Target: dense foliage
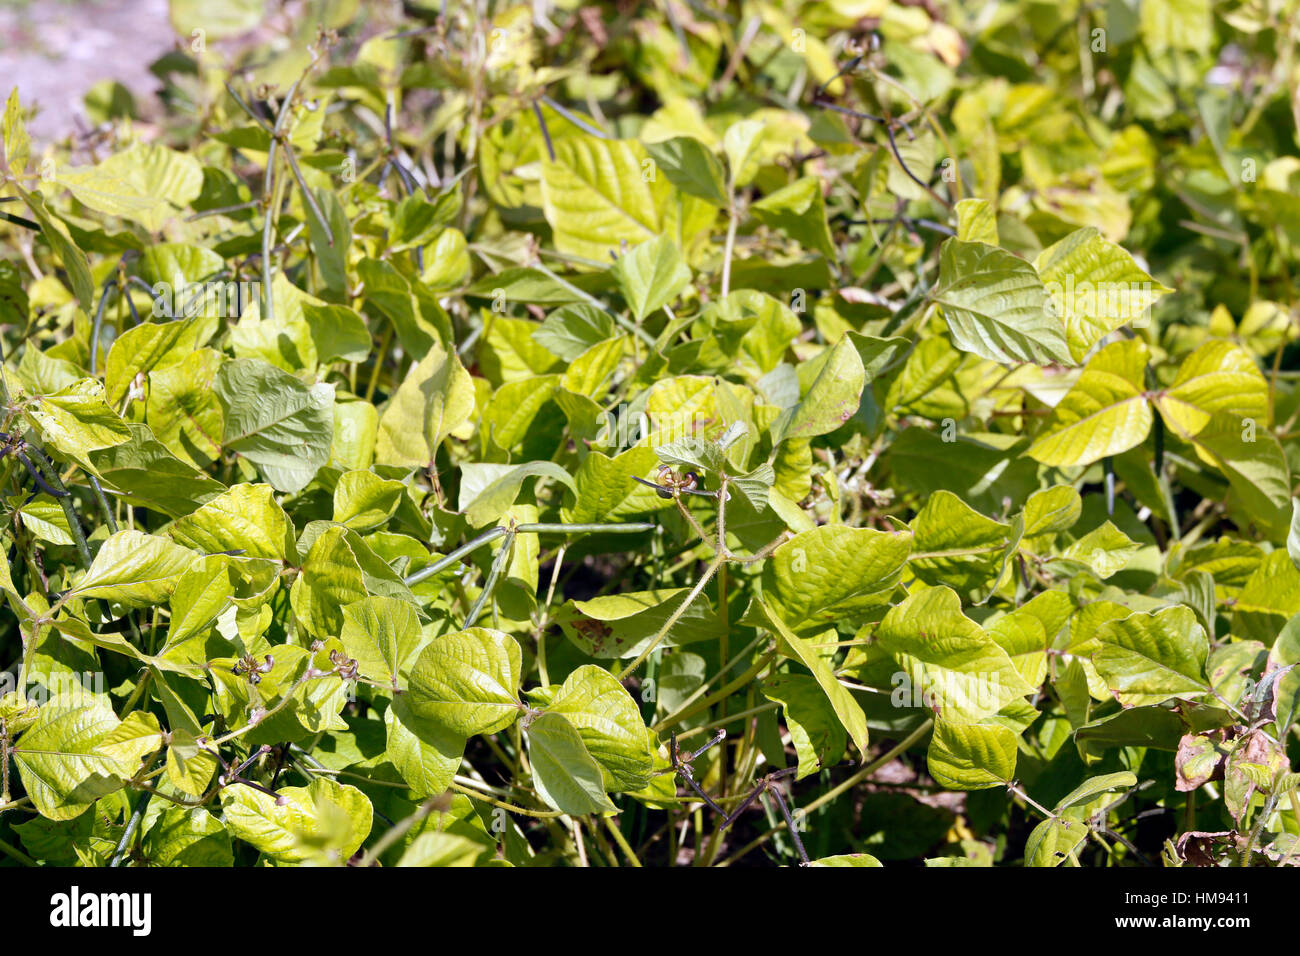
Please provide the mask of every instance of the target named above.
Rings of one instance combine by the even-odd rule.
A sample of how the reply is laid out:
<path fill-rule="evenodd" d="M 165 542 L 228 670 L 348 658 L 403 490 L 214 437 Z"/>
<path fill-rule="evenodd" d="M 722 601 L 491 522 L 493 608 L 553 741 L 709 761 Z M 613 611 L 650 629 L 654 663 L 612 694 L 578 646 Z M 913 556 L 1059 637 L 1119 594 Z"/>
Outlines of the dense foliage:
<path fill-rule="evenodd" d="M 615 3 L 313 3 L 264 18 L 262 0 L 171 1 L 178 48 L 154 64 L 166 115 L 150 120 L 121 87 L 101 86 L 86 100 L 97 129 L 46 149 L 29 142 L 16 90 L 2 116 L 0 318 L 3 328 L 0 615 L 0 858 L 8 865 L 754 865 L 1285 865 L 1297 859 L 1300 531 L 1291 531 L 1300 413 L 1295 256 L 1300 224 L 1295 3 L 1276 0 L 888 4 L 880 0 Z"/>

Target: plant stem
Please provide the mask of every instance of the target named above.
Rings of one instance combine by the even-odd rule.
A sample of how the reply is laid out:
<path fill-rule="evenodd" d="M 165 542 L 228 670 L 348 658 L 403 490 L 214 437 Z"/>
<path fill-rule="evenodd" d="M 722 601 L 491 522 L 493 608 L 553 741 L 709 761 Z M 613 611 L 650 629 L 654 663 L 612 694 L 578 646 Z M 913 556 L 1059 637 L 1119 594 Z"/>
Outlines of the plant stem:
<path fill-rule="evenodd" d="M 676 713 L 658 722 L 655 726 L 655 731 L 662 731 L 705 710 L 724 700 L 751 681 L 767 666 L 775 659 L 776 651 L 769 651 L 747 670 L 742 674 L 712 694 L 693 704 L 685 705 Z"/>
<path fill-rule="evenodd" d="M 304 201 L 317 220 L 329 246 L 334 246 L 334 234 L 327 219 L 316 198 L 308 186 L 299 166 L 294 151 L 286 141 L 283 148 L 284 154 L 289 163 L 291 171 L 295 178 L 303 194 Z"/>
<path fill-rule="evenodd" d="M 630 523 L 596 523 L 576 524 L 554 523 L 520 523 L 514 529 L 519 533 L 535 533 L 539 534 L 550 533 L 575 534 L 604 533 L 639 533 L 652 530 L 659 526 L 652 522 L 634 522 Z"/>
<path fill-rule="evenodd" d="M 132 815 L 108 865 L 111 869 L 119 867 L 123 858 L 126 854 L 136 832 L 153 791 L 145 788 L 141 793 L 136 802 Z"/>
<path fill-rule="evenodd" d="M 933 725 L 933 718 L 927 720 L 897 745 L 838 785 L 812 801 L 803 808 L 805 815 L 836 798 L 851 789 L 903 753 L 928 733 Z M 768 830 L 717 865 L 721 867 L 728 866 L 765 842 L 782 828 L 778 826 Z"/>
<path fill-rule="evenodd" d="M 546 654 L 546 631 L 550 621 L 550 609 L 554 596 L 564 555 L 568 544 L 566 544 L 560 546 L 554 558 L 551 577 L 541 617 L 536 628 L 536 655 L 539 678 L 543 686 L 550 685 Z"/>
<path fill-rule="evenodd" d="M 457 548 L 431 565 L 404 578 L 404 583 L 408 586 L 414 585 L 432 576 L 453 565 L 463 557 L 480 547 L 506 534 L 509 530 L 503 526 L 495 526 L 480 534 L 465 544 Z"/>
<path fill-rule="evenodd" d="M 418 807 L 416 811 L 388 830 L 367 852 L 359 865 L 364 868 L 374 866 L 382 854 L 395 843 L 418 822 L 435 810 L 440 797 L 436 796 L 428 799 Z"/>
<path fill-rule="evenodd" d="M 378 349 L 375 355 L 375 360 L 366 390 L 365 399 L 368 402 L 372 401 L 377 386 L 378 380 L 394 334 L 394 327 L 388 323 L 382 333 Z"/>
<path fill-rule="evenodd" d="M 88 570 L 93 560 L 86 537 L 70 495 L 59 474 L 42 451 L 31 445 L 32 450 L 37 452 L 29 457 L 47 483 L 58 493 L 58 498 L 76 545 L 84 569 Z"/>
<path fill-rule="evenodd" d="M 509 812 L 540 819 L 553 819 L 565 815 L 559 811 L 544 811 L 534 810 L 495 799 L 463 785 L 453 782 L 450 788 L 467 796 L 506 810 Z"/>
<path fill-rule="evenodd" d="M 620 682 L 627 679 L 646 659 L 650 654 L 662 641 L 702 591 L 725 560 L 720 554 L 711 563 L 691 591 L 659 630 L 651 641 L 635 660 L 621 671 L 617 678 Z"/>
<path fill-rule="evenodd" d="M 92 376 L 97 375 L 99 343 L 102 327 L 102 322 L 105 309 L 111 293 L 117 290 L 116 279 L 103 283 L 99 304 L 96 310 L 92 326 L 90 349 L 90 371 Z"/>
<path fill-rule="evenodd" d="M 723 268 L 721 280 L 721 297 L 725 299 L 729 295 L 731 278 L 731 266 L 738 223 L 738 218 L 734 205 L 734 195 L 732 201 L 732 206 L 729 210 L 728 223 L 724 249 Z"/>
<path fill-rule="evenodd" d="M 1251 866 L 1254 849 L 1264 826 L 1275 810 L 1278 796 L 1274 793 L 1269 795 L 1258 813 L 1257 818 L 1248 835 L 1247 843 L 1240 856 L 1238 866 L 1243 867 Z"/>
<path fill-rule="evenodd" d="M 633 849 L 629 844 L 612 817 L 607 816 L 603 818 L 608 830 L 631 866 L 635 868 L 641 868 L 642 864 Z"/>
<path fill-rule="evenodd" d="M 468 615 L 464 627 L 467 629 L 473 626 L 495 590 L 502 570 L 512 552 L 515 539 L 515 531 L 508 531 L 499 552 L 493 562 L 481 593 Z"/>
<path fill-rule="evenodd" d="M 38 865 L 35 860 L 15 847 L 5 841 L 0 840 L 0 851 L 11 857 L 26 867 L 34 867 Z"/>

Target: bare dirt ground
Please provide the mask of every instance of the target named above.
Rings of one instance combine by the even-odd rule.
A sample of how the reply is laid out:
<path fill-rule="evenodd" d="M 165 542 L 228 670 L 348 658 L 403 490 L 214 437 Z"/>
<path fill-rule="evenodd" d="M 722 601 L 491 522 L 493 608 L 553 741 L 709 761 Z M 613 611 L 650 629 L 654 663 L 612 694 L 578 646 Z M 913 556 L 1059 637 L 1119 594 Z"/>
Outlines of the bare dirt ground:
<path fill-rule="evenodd" d="M 148 72 L 148 65 L 173 46 L 176 37 L 169 22 L 167 0 L 0 0 L 0 97 L 6 97 L 15 84 L 24 105 L 38 104 L 39 112 L 27 126 L 33 138 L 43 144 L 77 131 L 75 116 L 85 117 L 81 102 L 87 91 L 101 80 L 116 80 L 128 88 L 142 104 L 151 97 L 158 81 Z"/>

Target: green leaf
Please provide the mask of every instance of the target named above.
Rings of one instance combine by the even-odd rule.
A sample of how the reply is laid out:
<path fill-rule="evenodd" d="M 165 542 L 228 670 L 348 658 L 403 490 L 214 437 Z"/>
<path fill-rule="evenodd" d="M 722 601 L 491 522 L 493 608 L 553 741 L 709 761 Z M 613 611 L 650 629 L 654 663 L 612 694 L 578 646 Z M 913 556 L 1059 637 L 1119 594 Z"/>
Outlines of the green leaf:
<path fill-rule="evenodd" d="M 482 841 L 457 833 L 426 831 L 419 834 L 410 844 L 394 866 L 400 867 L 469 867 L 499 865 L 510 864 L 495 857 L 496 846 L 486 847 Z"/>
<path fill-rule="evenodd" d="M 387 736 L 385 754 L 418 797 L 425 798 L 443 793 L 450 787 L 462 762 L 466 743 L 465 738 L 445 732 L 416 717 L 411 711 L 405 697 L 395 698 L 384 717 Z"/>
<path fill-rule="evenodd" d="M 317 776 L 308 787 L 289 787 L 281 789 L 275 797 L 242 785 L 229 786 L 221 791 L 221 802 L 225 824 L 229 832 L 280 863 L 298 864 L 309 861 L 343 865 L 355 854 L 370 832 L 373 812 L 369 799 L 359 789 Z"/>
<path fill-rule="evenodd" d="M 105 598 L 128 607 L 146 607 L 164 602 L 174 590 L 181 575 L 191 567 L 199 556 L 194 551 L 161 537 L 133 530 L 124 530 L 110 536 L 100 547 L 88 571 L 67 596 L 81 598 Z"/>
<path fill-rule="evenodd" d="M 173 805 L 166 808 L 154 821 L 143 836 L 142 847 L 144 855 L 152 865 L 167 867 L 233 867 L 234 861 L 231 839 L 221 821 L 202 807 L 187 808 Z"/>
<path fill-rule="evenodd" d="M 1134 613 L 1124 618 L 1103 623 L 1094 634 L 1099 646 L 1092 656 L 1096 668 L 1120 701 L 1128 706 L 1160 703 L 1173 697 L 1197 696 L 1209 690 L 1205 669 L 1209 646 L 1205 632 L 1190 608 L 1179 606 L 1149 613 Z"/>
<path fill-rule="evenodd" d="M 519 302 L 542 306 L 574 306 L 588 302 L 587 296 L 612 288 L 614 282 L 608 272 L 575 275 L 570 279 L 557 281 L 555 276 L 536 269 L 512 266 L 494 275 L 485 275 L 466 289 L 466 295 L 497 300 L 498 295 L 507 302 Z"/>
<path fill-rule="evenodd" d="M 577 484 L 570 474 L 554 462 L 535 461 L 516 466 L 481 463 L 468 463 L 463 466 L 458 509 L 466 514 L 471 526 L 480 527 L 495 522 L 514 505 L 524 481 L 533 476 L 551 478 L 577 493 Z"/>
<path fill-rule="evenodd" d="M 1179 363 L 1178 373 L 1170 387 L 1156 394 L 1153 401 L 1172 430 L 1188 440 L 1208 426 L 1216 413 L 1223 413 L 1235 419 L 1252 418 L 1263 424 L 1269 418 L 1269 400 L 1268 385 L 1251 354 L 1241 347 L 1223 340 L 1210 340 Z"/>
<path fill-rule="evenodd" d="M 676 244 L 668 236 L 661 236 L 642 243 L 619 257 L 611 270 L 628 305 L 639 323 L 652 313 L 675 300 L 690 285 L 691 275 Z"/>
<path fill-rule="evenodd" d="M 770 372 L 782 361 L 791 342 L 803 328 L 799 319 L 787 305 L 772 296 L 754 289 L 733 290 L 725 299 L 709 304 L 701 318 L 712 323 L 713 332 L 718 338 L 717 346 L 729 354 L 735 354 L 737 347 L 743 354 L 737 358 L 748 356 L 762 373 Z M 870 347 L 863 344 L 867 337 L 849 333 L 865 364 Z"/>
<path fill-rule="evenodd" d="M 1061 592 L 1044 592 L 1032 601 L 988 623 L 986 629 L 995 642 L 1006 651 L 1020 674 L 1030 686 L 1039 687 L 1047 674 L 1047 650 L 1051 643 L 1043 617 L 1039 616 L 1036 604 L 1053 601 L 1057 598 L 1064 598 L 1065 612 L 1058 618 L 1063 624 L 1073 607 Z"/>
<path fill-rule="evenodd" d="M 24 124 L 17 86 L 13 86 L 7 101 L 0 130 L 0 140 L 3 144 L 5 163 L 8 171 L 15 178 L 22 178 L 30 153 L 30 140 Z"/>
<path fill-rule="evenodd" d="M 777 674 L 763 680 L 762 695 L 782 706 L 783 717 L 798 758 L 798 769 L 795 780 L 800 780 L 838 762 L 842 758 L 846 742 L 845 729 L 831 706 L 829 699 L 815 679 L 799 674 Z"/>
<path fill-rule="evenodd" d="M 619 681 L 607 671 L 594 665 L 583 665 L 572 672 L 565 680 L 546 708 L 547 712 L 564 716 L 577 731 L 588 751 L 601 767 L 605 776 L 604 789 L 617 792 L 641 790 L 649 783 L 655 755 L 647 748 L 647 733 L 637 703 Z"/>
<path fill-rule="evenodd" d="M 210 39 L 219 39 L 245 33 L 257 27 L 261 21 L 265 11 L 264 0 L 222 0 L 218 3 L 210 3 L 205 0 L 169 0 L 169 13 L 170 21 L 177 34 L 184 38 L 189 38 L 197 31 L 201 31 Z"/>
<path fill-rule="evenodd" d="M 405 197 L 398 203 L 394 213 L 388 240 L 389 250 L 400 251 L 431 242 L 435 235 L 454 220 L 460 211 L 461 206 L 459 190 L 452 190 L 439 196 L 437 202 L 431 202 L 419 193 Z"/>
<path fill-rule="evenodd" d="M 533 719 L 527 729 L 530 762 L 532 766 L 534 783 L 540 796 L 555 809 L 574 816 L 596 813 L 611 813 L 617 809 L 605 794 L 601 767 L 588 751 L 577 729 L 561 714 L 546 712 Z"/>
<path fill-rule="evenodd" d="M 676 588 L 603 595 L 585 601 L 569 600 L 556 612 L 554 619 L 562 628 L 567 638 L 586 655 L 597 658 L 631 658 L 641 653 L 683 601 L 690 588 Z M 663 646 L 670 647 L 718 639 L 723 630 L 722 620 L 702 595 L 690 605 L 663 640 Z"/>
<path fill-rule="evenodd" d="M 920 689 L 926 699 L 933 699 L 937 714 L 948 720 L 975 723 L 994 715 L 1013 702 L 1035 691 L 1026 683 L 1007 654 L 984 629 L 963 614 L 957 594 L 944 586 L 912 592 L 903 602 L 891 608 L 877 627 L 876 640 L 881 649 L 891 654 L 907 674 L 912 686 Z"/>
<path fill-rule="evenodd" d="M 1055 867 L 1070 858 L 1076 848 L 1087 838 L 1088 826 L 1083 821 L 1060 817 L 1053 817 L 1038 824 L 1031 833 L 1025 848 L 1025 865 L 1035 867 Z"/>
<path fill-rule="evenodd" d="M 563 360 L 572 361 L 594 346 L 614 336 L 617 332 L 613 318 L 606 311 L 584 302 L 566 306 L 551 312 L 538 328 L 532 332 L 532 339 Z"/>
<path fill-rule="evenodd" d="M 926 428 L 909 427 L 898 435 L 888 453 L 897 485 L 925 497 L 941 489 L 957 494 L 973 507 L 988 513 L 1002 509 L 1004 496 L 1020 501 L 1037 486 L 1037 465 L 1031 460 L 1018 457 L 1018 451 L 1004 449 L 969 436 L 957 435 L 955 442 L 946 442 L 941 435 Z"/>
<path fill-rule="evenodd" d="M 771 465 L 765 462 L 748 474 L 733 477 L 729 481 L 729 487 L 734 488 L 756 512 L 761 513 L 767 508 L 769 501 L 769 492 L 773 489 L 776 478 L 775 471 Z"/>
<path fill-rule="evenodd" d="M 357 277 L 364 285 L 367 312 L 372 314 L 370 306 L 391 321 L 403 350 L 414 357 L 424 357 L 436 345 L 444 346 L 450 336 L 449 320 L 434 296 L 419 287 L 413 288 L 411 282 L 387 261 L 365 257 L 356 267 Z"/>
<path fill-rule="evenodd" d="M 1096 719 L 1078 728 L 1075 733 L 1075 740 L 1084 759 L 1100 756 L 1107 749 L 1119 747 L 1141 747 L 1175 752 L 1187 728 L 1176 712 L 1159 706 L 1128 708 L 1110 716 Z"/>
<path fill-rule="evenodd" d="M 401 579 L 355 532 L 338 525 L 327 527 L 311 544 L 298 577 L 292 586 L 291 598 L 294 615 L 307 631 L 322 640 L 339 634 L 343 621 L 342 608 L 373 594 L 413 602 L 414 598 Z"/>
<path fill-rule="evenodd" d="M 75 543 L 67 517 L 60 505 L 48 495 L 41 494 L 34 497 L 26 496 L 14 496 L 7 499 L 12 513 L 20 518 L 24 528 L 37 539 L 56 545 L 70 546 Z"/>
<path fill-rule="evenodd" d="M 105 363 L 105 394 L 108 404 L 113 407 L 121 407 L 137 375 L 142 372 L 148 373 L 155 369 L 163 369 L 181 362 L 192 354 L 210 337 L 213 327 L 202 316 L 161 323 L 145 322 L 126 330 L 113 341 Z M 192 280 L 182 276 L 178 285 Z M 159 247 L 152 247 L 149 252 L 155 252 Z"/>
<path fill-rule="evenodd" d="M 956 347 L 1002 364 L 1020 362 L 1073 364 L 1060 319 L 1051 312 L 1043 282 L 1030 264 L 1002 249 L 979 242 L 948 239 L 942 247 L 939 279 L 930 299 L 940 306 Z"/>
<path fill-rule="evenodd" d="M 1230 510 L 1243 522 L 1255 525 L 1271 539 L 1283 541 L 1288 531 L 1288 511 L 1292 484 L 1287 456 L 1276 435 L 1252 419 L 1240 419 L 1223 412 L 1214 415 L 1210 423 L 1193 439 L 1197 456 L 1218 468 L 1228 480 L 1231 490 L 1228 502 Z"/>
<path fill-rule="evenodd" d="M 655 451 L 646 445 L 638 445 L 613 457 L 594 450 L 588 454 L 573 477 L 576 488 L 575 503 L 563 511 L 564 521 L 571 523 L 606 522 L 622 519 L 673 506 L 670 501 L 660 498 L 654 490 L 635 481 L 636 477 L 654 480 L 659 460 Z"/>
<path fill-rule="evenodd" d="M 1300 716 L 1300 667 L 1290 666 L 1300 663 L 1300 614 L 1296 614 L 1284 625 L 1269 653 L 1269 669 L 1289 668 L 1278 678 L 1274 687 L 1274 705 L 1277 716 L 1275 722 L 1280 740 L 1285 737 L 1289 729 Z"/>
<path fill-rule="evenodd" d="M 810 861 L 807 865 L 811 867 L 879 867 L 884 866 L 875 857 L 864 853 L 851 853 L 824 857 Z"/>
<path fill-rule="evenodd" d="M 723 167 L 712 151 L 694 137 L 681 136 L 646 145 L 647 151 L 655 161 L 659 169 L 673 185 L 683 192 L 703 199 L 718 207 L 723 207 L 728 204 Z"/>
<path fill-rule="evenodd" d="M 1094 345 L 1111 332 L 1129 323 L 1136 328 L 1147 321 L 1147 311 L 1162 295 L 1173 291 L 1150 277 L 1123 248 L 1103 238 L 1095 228 L 1087 227 L 1071 233 L 1039 254 L 1034 263 L 1057 313 L 1064 322 L 1065 335 L 1074 363 L 1081 362 Z"/>
<path fill-rule="evenodd" d="M 598 397 L 604 394 L 611 378 L 618 369 L 627 349 L 628 338 L 621 336 L 594 345 L 572 362 L 561 378 L 563 390 L 588 398 Z"/>
<path fill-rule="evenodd" d="M 998 236 L 996 210 L 986 199 L 964 199 L 957 202 L 954 208 L 958 216 L 957 235 L 958 240 L 970 242 L 980 242 L 992 246 L 998 246 Z"/>
<path fill-rule="evenodd" d="M 821 253 L 833 262 L 838 258 L 827 223 L 821 181 L 815 176 L 806 176 L 764 197 L 751 205 L 750 211 L 762 224 L 785 233 L 809 250 Z"/>
<path fill-rule="evenodd" d="M 193 155 L 177 152 L 157 143 L 146 144 L 138 142 L 90 167 L 65 167 L 58 172 L 58 184 L 67 188 L 79 202 L 96 211 L 137 222 L 150 232 L 160 231 L 165 223 L 176 216 L 199 196 L 203 185 L 202 165 Z"/>
<path fill-rule="evenodd" d="M 1144 47 L 1153 55 L 1159 55 L 1168 50 L 1186 50 L 1204 53 L 1208 50 L 1213 38 L 1214 22 L 1211 3 L 1207 0 L 1192 0 L 1188 2 L 1176 2 L 1172 0 L 1150 0 L 1141 4 L 1139 28 Z"/>
<path fill-rule="evenodd" d="M 145 415 L 156 437 L 174 451 L 177 456 L 205 468 L 220 456 L 222 436 L 224 429 L 222 408 L 212 388 L 225 358 L 213 349 L 201 349 L 187 355 L 176 363 L 150 372 Z"/>
<path fill-rule="evenodd" d="M 342 608 L 343 621 L 340 637 L 347 655 L 357 661 L 360 673 L 371 680 L 391 683 L 398 687 L 398 676 L 405 673 L 406 666 L 421 644 L 421 627 L 414 608 L 410 603 L 390 597 L 370 596 Z"/>
<path fill-rule="evenodd" d="M 376 446 L 376 462 L 410 467 L 426 466 L 433 458 L 435 450 L 449 434 L 470 418 L 475 406 L 475 394 L 471 378 L 454 353 L 450 355 L 439 346 L 432 346 L 419 363 L 412 367 L 381 416 Z"/>
<path fill-rule="evenodd" d="M 316 188 L 309 190 L 314 195 L 330 234 L 315 213 L 308 213 L 307 221 L 310 246 L 321 276 L 321 291 L 328 300 L 337 301 L 347 296 L 349 278 L 349 253 L 352 242 L 352 225 L 338 196 L 331 189 Z M 322 363 L 336 360 L 347 349 L 353 354 L 369 351 L 370 339 L 359 316 L 350 310 L 339 312 L 331 311 L 330 318 L 339 324 L 332 328 L 328 319 L 322 324 L 319 314 L 311 314 L 319 306 L 313 302 L 304 302 L 303 313 Z M 319 129 L 316 120 L 326 103 L 319 103 L 316 111 L 294 127 L 290 135 L 290 143 L 296 147 L 302 140 L 313 138 L 312 128 Z"/>
<path fill-rule="evenodd" d="M 1031 494 L 1024 507 L 1024 535 L 1026 539 L 1067 530 L 1077 523 L 1082 513 L 1082 500 L 1077 490 L 1067 485 L 1056 485 L 1049 488 L 1041 489 Z"/>
<path fill-rule="evenodd" d="M 188 288 L 215 278 L 224 269 L 225 263 L 221 255 L 203 246 L 181 242 L 164 242 L 151 245 L 145 249 L 140 261 L 142 276 L 150 286 L 164 285 L 167 290 L 159 289 L 155 303 L 175 306 L 177 297 L 182 304 L 187 303 L 196 290 Z M 197 303 L 204 303 L 204 297 L 198 296 Z M 190 296 L 181 296 L 188 289 Z M 162 314 L 162 310 L 157 310 L 155 315 Z M 215 331 L 215 321 L 211 330 Z"/>
<path fill-rule="evenodd" d="M 835 621 L 847 615 L 885 604 L 899 581 L 913 542 L 910 532 L 887 532 L 841 526 L 823 526 L 796 535 L 773 551 L 763 570 L 761 579 L 764 599 L 781 618 L 796 630 Z"/>
<path fill-rule="evenodd" d="M 340 476 L 333 493 L 333 516 L 335 521 L 358 531 L 367 531 L 384 524 L 396 511 L 405 492 L 405 486 L 399 481 L 381 478 L 372 472 L 365 470 L 350 470 Z"/>
<path fill-rule="evenodd" d="M 58 699 L 42 706 L 35 722 L 16 742 L 11 753 L 26 792 L 42 816 L 52 820 L 70 820 L 80 815 L 96 800 L 123 787 L 122 777 L 134 773 L 138 765 L 126 766 L 113 752 L 100 746 L 122 723 L 107 707 L 81 700 Z"/>
<path fill-rule="evenodd" d="M 26 204 L 41 227 L 41 234 L 67 270 L 73 293 L 81 307 L 88 312 L 93 311 L 95 300 L 95 289 L 85 254 L 72 239 L 64 222 L 51 214 L 46 208 L 45 201 L 40 192 L 28 192 L 15 182 L 12 186 Z"/>
<path fill-rule="evenodd" d="M 1239 593 L 1233 606 L 1233 633 L 1242 639 L 1255 639 L 1270 645 L 1289 619 L 1300 611 L 1300 572 L 1286 553 L 1279 549 L 1268 554 L 1252 572 Z"/>
<path fill-rule="evenodd" d="M 293 376 L 258 359 L 235 359 L 225 363 L 218 374 L 215 390 L 224 412 L 223 446 L 254 463 L 273 486 L 281 491 L 298 492 L 310 482 L 320 467 L 328 461 L 333 434 L 334 385 L 322 382 L 308 387 Z"/>
<path fill-rule="evenodd" d="M 633 245 L 673 232 L 669 204 L 674 191 L 666 175 L 661 179 L 649 172 L 652 163 L 643 146 L 634 140 L 607 140 L 585 135 L 565 137 L 554 144 L 555 160 L 542 160 L 541 198 L 544 214 L 553 231 L 555 246 L 562 252 L 608 263 L 610 251 L 617 253 L 623 241 Z"/>
<path fill-rule="evenodd" d="M 747 185 L 753 178 L 756 171 L 756 151 L 766 132 L 764 125 L 761 121 L 754 119 L 733 122 L 724 133 L 723 146 L 727 160 L 729 184 L 733 187 Z"/>
<path fill-rule="evenodd" d="M 238 484 L 212 499 L 191 514 L 179 518 L 166 529 L 167 535 L 176 543 L 200 552 L 211 554 L 238 549 L 244 556 L 286 561 L 297 561 L 295 528 L 284 510 L 275 499 L 273 489 L 267 484 Z"/>
<path fill-rule="evenodd" d="M 655 452 L 663 463 L 682 469 L 698 469 L 702 472 L 719 473 L 726 469 L 725 452 L 719 442 L 691 435 L 687 435 L 667 443 L 657 446 Z"/>
<path fill-rule="evenodd" d="M 336 362 L 364 362 L 369 355 L 372 345 L 370 332 L 361 316 L 352 309 L 338 305 L 320 305 L 304 301 L 302 308 L 303 316 L 310 329 L 319 362 L 324 365 Z"/>
<path fill-rule="evenodd" d="M 1138 781 L 1136 775 L 1128 771 L 1122 771 L 1089 778 L 1060 800 L 1053 809 L 1055 813 L 1060 814 L 1075 807 L 1089 804 L 1102 795 L 1129 789 L 1136 786 Z"/>
<path fill-rule="evenodd" d="M 1139 339 L 1127 339 L 1104 347 L 1090 360 L 1076 383 L 1056 407 L 1027 453 L 1042 464 L 1061 466 L 1087 465 L 1109 456 L 1117 455 L 1141 443 L 1150 431 L 1153 416 L 1144 394 L 1144 371 L 1147 359 L 1146 347 Z"/>
<path fill-rule="evenodd" d="M 166 639 L 159 656 L 169 661 L 202 665 L 207 661 L 206 641 L 219 617 L 231 603 L 235 590 L 235 582 L 230 560 L 223 554 L 199 559 L 179 577 L 170 598 L 170 617 Z"/>
<path fill-rule="evenodd" d="M 483 411 L 478 427 L 485 447 L 493 457 L 534 459 L 548 457 L 561 437 L 559 432 L 560 422 L 551 405 L 561 382 L 560 375 L 541 375 L 503 384 L 490 399 Z"/>
<path fill-rule="evenodd" d="M 412 713 L 449 733 L 465 737 L 496 732 L 511 725 L 523 709 L 518 696 L 522 670 L 522 654 L 515 640 L 502 632 L 480 627 L 473 628 L 441 636 L 425 648 L 412 666 L 409 684 L 409 703 Z"/>
<path fill-rule="evenodd" d="M 122 769 L 124 776 L 131 775 L 138 769 L 143 758 L 159 749 L 163 741 L 158 720 L 153 714 L 145 711 L 132 711 L 97 744 L 96 749 L 117 762 Z"/>
<path fill-rule="evenodd" d="M 929 746 L 927 764 L 931 776 L 945 788 L 953 790 L 978 790 L 1007 784 L 1014 779 L 1017 754 L 1017 735 L 1007 727 L 991 723 L 963 723 L 937 718 Z"/>
<path fill-rule="evenodd" d="M 782 413 L 773 426 L 774 441 L 809 438 L 831 432 L 849 420 L 858 409 L 865 379 L 862 359 L 852 341 L 846 336 L 809 363 L 815 374 L 800 400 Z"/>
<path fill-rule="evenodd" d="M 913 556 L 909 564 L 916 576 L 930 584 L 946 584 L 961 593 L 977 592 L 993 584 L 1000 575 L 1011 529 L 1009 525 L 995 521 L 980 514 L 951 492 L 939 491 L 931 495 L 912 523 L 913 548 L 917 555 L 928 553 L 928 557 Z"/>
<path fill-rule="evenodd" d="M 129 502 L 143 505 L 167 515 L 178 516 L 194 511 L 201 504 L 224 491 L 224 485 L 173 454 L 154 438 L 146 425 L 128 425 L 130 440 L 119 445 L 89 453 L 87 457 L 93 470 L 107 486 L 124 494 Z"/>
<path fill-rule="evenodd" d="M 760 599 L 759 605 L 767 623 L 779 637 L 783 648 L 788 648 L 789 654 L 808 668 L 828 700 L 835 714 L 864 759 L 868 752 L 868 729 L 865 716 L 860 706 L 845 687 L 839 682 L 827 661 L 807 642 L 796 636 L 767 604 Z"/>
<path fill-rule="evenodd" d="M 104 387 L 94 379 L 83 379 L 52 394 L 33 397 L 25 412 L 47 447 L 76 460 L 84 460 L 89 452 L 121 444 L 131 437 L 126 423 L 104 402 Z"/>
<path fill-rule="evenodd" d="M 1142 546 L 1133 541 L 1110 521 L 1106 521 L 1068 546 L 1052 563 L 1061 566 L 1068 574 L 1086 569 L 1103 580 L 1123 569 Z"/>

